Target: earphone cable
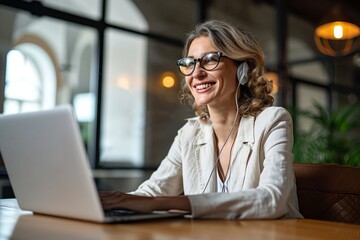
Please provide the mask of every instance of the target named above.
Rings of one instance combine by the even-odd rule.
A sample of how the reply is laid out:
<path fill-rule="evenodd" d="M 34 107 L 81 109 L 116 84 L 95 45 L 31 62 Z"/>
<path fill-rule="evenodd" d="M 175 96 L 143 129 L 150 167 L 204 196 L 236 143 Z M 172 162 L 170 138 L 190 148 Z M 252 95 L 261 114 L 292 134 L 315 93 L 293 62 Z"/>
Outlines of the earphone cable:
<path fill-rule="evenodd" d="M 238 90 L 240 85 L 240 81 L 238 81 L 238 84 L 235 96 L 235 101 L 237 110 L 236 111 L 235 118 L 234 118 L 232 126 L 228 135 L 226 139 L 219 152 L 213 168 L 209 176 L 205 186 L 202 192 L 203 195 L 205 191 L 215 170 L 217 167 L 218 163 L 220 159 L 220 156 L 224 148 L 232 133 L 235 127 L 237 118 L 238 116 L 239 111 L 238 100 Z M 231 163 L 229 171 L 230 170 L 231 170 Z"/>

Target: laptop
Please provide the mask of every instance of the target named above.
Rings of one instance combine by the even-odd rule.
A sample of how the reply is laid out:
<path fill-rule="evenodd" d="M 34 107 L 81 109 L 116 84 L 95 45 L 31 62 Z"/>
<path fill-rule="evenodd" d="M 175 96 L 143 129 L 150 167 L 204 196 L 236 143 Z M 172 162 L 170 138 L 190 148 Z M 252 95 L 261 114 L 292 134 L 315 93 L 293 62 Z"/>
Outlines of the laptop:
<path fill-rule="evenodd" d="M 0 115 L 0 149 L 15 196 L 21 209 L 31 211 L 35 213 L 98 222 L 124 222 L 184 216 L 183 213 L 164 212 L 150 213 L 146 214 L 123 210 L 118 210 L 111 212 L 111 216 L 107 216 L 107 211 L 103 210 L 92 174 L 91 169 L 82 140 L 78 124 L 75 119 L 73 109 L 70 104 L 48 110 L 8 115 Z"/>

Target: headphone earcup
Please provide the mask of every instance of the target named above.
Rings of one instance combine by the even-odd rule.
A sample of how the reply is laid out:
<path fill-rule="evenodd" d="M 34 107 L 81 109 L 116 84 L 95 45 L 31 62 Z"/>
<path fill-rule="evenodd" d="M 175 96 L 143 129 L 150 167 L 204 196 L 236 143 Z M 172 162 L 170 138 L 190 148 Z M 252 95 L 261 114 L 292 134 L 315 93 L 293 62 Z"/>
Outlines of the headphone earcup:
<path fill-rule="evenodd" d="M 245 85 L 247 82 L 248 66 L 249 65 L 245 62 L 243 62 L 238 66 L 237 71 L 237 78 L 239 82 L 241 85 Z"/>
<path fill-rule="evenodd" d="M 242 75 L 241 77 L 242 73 L 242 64 L 240 64 L 237 69 L 237 79 L 240 84 L 241 84 L 241 79 Z"/>

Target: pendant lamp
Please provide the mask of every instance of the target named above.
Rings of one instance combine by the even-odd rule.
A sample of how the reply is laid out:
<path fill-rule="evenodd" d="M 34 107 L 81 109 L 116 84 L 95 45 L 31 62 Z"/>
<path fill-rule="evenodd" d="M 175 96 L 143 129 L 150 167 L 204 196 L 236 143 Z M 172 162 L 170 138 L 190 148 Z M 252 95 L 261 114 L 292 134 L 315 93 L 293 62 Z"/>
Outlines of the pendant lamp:
<path fill-rule="evenodd" d="M 349 55 L 358 49 L 360 45 L 360 29 L 358 25 L 348 18 L 350 17 L 346 15 L 344 7 L 341 5 L 336 5 L 328 15 L 322 22 L 315 30 L 314 37 L 315 43 L 320 52 L 326 55 L 336 57 Z"/>

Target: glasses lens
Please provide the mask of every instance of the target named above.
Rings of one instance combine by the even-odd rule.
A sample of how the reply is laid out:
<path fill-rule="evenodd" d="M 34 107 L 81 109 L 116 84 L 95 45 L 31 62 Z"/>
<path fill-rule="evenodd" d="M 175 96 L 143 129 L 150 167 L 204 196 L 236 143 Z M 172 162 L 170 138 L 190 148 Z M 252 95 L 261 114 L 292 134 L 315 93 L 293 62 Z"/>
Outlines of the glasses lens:
<path fill-rule="evenodd" d="M 194 68 L 195 64 L 195 60 L 192 58 L 185 58 L 178 60 L 178 65 L 181 72 L 182 73 L 185 75 L 187 75 L 191 74 Z"/>
<path fill-rule="evenodd" d="M 219 62 L 220 58 L 218 54 L 219 53 L 212 52 L 210 53 L 208 53 L 202 57 L 201 64 L 202 67 L 206 70 L 212 70 L 217 67 L 217 66 Z"/>

